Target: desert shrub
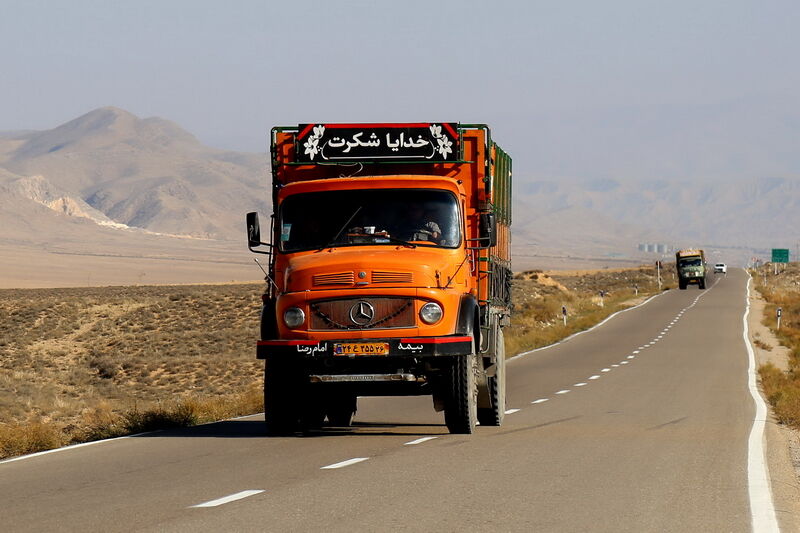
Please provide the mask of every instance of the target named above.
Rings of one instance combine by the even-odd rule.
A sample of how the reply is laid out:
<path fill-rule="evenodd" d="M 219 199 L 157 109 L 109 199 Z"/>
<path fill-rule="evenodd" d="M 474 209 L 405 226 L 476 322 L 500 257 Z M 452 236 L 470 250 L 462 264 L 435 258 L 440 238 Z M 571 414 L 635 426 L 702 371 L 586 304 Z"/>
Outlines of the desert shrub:
<path fill-rule="evenodd" d="M 40 421 L 33 421 L 24 423 L 0 424 L 0 458 L 8 457 L 32 453 L 61 446 L 64 442 L 61 433 L 51 424 L 47 424 Z"/>

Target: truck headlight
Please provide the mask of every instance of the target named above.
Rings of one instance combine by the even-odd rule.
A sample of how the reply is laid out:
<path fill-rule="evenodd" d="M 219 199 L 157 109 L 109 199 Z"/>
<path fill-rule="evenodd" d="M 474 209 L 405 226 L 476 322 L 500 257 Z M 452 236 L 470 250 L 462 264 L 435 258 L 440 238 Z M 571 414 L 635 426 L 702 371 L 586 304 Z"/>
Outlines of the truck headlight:
<path fill-rule="evenodd" d="M 291 307 L 285 311 L 283 316 L 285 324 L 290 328 L 296 328 L 303 324 L 305 320 L 305 314 L 302 309 L 295 307 Z"/>
<path fill-rule="evenodd" d="M 443 314 L 442 308 L 437 304 L 432 302 L 428 302 L 422 306 L 419 314 L 422 321 L 428 324 L 433 324 L 437 322 L 442 318 Z"/>

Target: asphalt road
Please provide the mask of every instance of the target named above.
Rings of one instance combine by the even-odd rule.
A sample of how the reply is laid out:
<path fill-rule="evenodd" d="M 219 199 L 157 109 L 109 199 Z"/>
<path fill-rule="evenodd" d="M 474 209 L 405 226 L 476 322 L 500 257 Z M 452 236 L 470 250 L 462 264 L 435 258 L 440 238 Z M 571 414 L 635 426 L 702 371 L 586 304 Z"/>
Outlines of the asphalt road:
<path fill-rule="evenodd" d="M 262 431 L 263 416 L 110 441 L 0 464 L 0 529 L 7 531 L 79 530 L 84 531 L 399 531 L 752 531 L 751 499 L 765 496 L 754 485 L 748 441 L 756 410 L 748 388 L 748 355 L 742 332 L 747 277 L 741 270 L 717 277 L 710 290 L 673 290 L 561 344 L 514 359 L 509 365 L 509 413 L 502 428 L 479 427 L 474 436 L 450 436 L 428 398 L 361 398 L 356 426 L 347 431 L 323 431 L 306 437 L 266 438 Z"/>

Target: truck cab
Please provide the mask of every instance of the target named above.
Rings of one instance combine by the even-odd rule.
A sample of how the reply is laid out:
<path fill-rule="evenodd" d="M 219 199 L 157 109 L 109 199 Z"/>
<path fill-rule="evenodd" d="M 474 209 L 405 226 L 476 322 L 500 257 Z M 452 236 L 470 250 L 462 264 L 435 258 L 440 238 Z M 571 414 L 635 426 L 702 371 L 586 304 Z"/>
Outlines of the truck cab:
<path fill-rule="evenodd" d="M 502 329 L 511 319 L 509 247 L 511 160 L 491 139 L 488 127 L 454 124 L 412 124 L 306 125 L 272 130 L 273 209 L 269 243 L 262 242 L 257 214 L 248 214 L 248 237 L 251 250 L 270 255 L 257 357 L 265 360 L 264 393 L 266 426 L 270 433 L 281 434 L 328 425 L 348 426 L 357 410 L 357 396 L 431 394 L 435 410 L 444 410 L 447 427 L 454 433 L 472 433 L 477 423 L 499 426 L 505 412 L 505 360 Z"/>
<path fill-rule="evenodd" d="M 708 271 L 708 267 L 705 260 L 704 251 L 699 249 L 684 249 L 676 252 L 676 266 L 679 285 L 679 289 L 684 290 L 691 284 L 697 284 L 700 290 L 706 289 L 706 282 Z"/>

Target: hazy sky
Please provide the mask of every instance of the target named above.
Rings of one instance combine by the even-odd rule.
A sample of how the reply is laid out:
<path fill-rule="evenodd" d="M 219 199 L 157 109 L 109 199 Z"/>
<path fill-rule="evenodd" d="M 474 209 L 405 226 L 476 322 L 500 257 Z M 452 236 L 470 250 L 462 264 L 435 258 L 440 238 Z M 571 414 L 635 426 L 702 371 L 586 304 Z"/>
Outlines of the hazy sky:
<path fill-rule="evenodd" d="M 453 121 L 490 123 L 497 139 L 514 157 L 516 175 L 544 179 L 564 177 L 724 177 L 730 174 L 800 177 L 800 3 L 796 0 L 570 1 L 347 1 L 66 1 L 0 0 L 0 130 L 48 129 L 100 106 L 115 105 L 142 117 L 154 115 L 173 120 L 213 147 L 262 152 L 270 125 L 330 121 Z"/>

